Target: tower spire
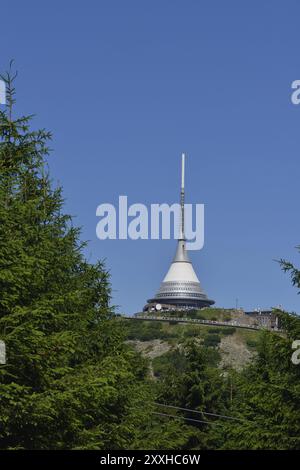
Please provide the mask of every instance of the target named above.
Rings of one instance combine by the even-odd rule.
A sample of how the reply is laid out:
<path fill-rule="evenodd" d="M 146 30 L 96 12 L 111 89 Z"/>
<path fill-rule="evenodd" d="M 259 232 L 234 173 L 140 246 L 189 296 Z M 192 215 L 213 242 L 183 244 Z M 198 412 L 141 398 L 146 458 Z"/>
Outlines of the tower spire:
<path fill-rule="evenodd" d="M 207 297 L 200 284 L 199 280 L 189 259 L 186 247 L 184 212 L 185 192 L 185 155 L 183 152 L 181 160 L 181 179 L 180 202 L 180 210 L 179 233 L 176 252 L 175 256 L 166 275 L 163 280 L 157 293 L 154 298 L 148 300 L 148 304 L 144 307 L 144 311 L 151 311 L 155 309 L 172 310 L 176 309 L 199 308 L 207 307 L 215 303 L 215 302 Z"/>
<path fill-rule="evenodd" d="M 184 216 L 184 212 L 185 194 L 185 155 L 186 154 L 182 153 L 182 158 L 181 179 L 181 191 L 180 196 L 181 214 L 180 229 L 179 236 L 179 240 L 185 240 Z"/>
<path fill-rule="evenodd" d="M 185 202 L 185 155 L 186 154 L 182 153 L 181 164 L 181 180 L 180 203 L 180 221 L 179 234 L 176 253 L 175 252 L 174 262 L 190 262 L 189 259 L 185 244 L 186 240 L 185 235 L 185 206 L 184 208 Z"/>

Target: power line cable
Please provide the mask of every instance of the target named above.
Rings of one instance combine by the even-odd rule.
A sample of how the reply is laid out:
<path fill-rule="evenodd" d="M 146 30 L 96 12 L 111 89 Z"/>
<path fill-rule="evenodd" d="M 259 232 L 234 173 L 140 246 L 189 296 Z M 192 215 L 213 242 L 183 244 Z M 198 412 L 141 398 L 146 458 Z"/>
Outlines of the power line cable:
<path fill-rule="evenodd" d="M 151 413 L 159 416 L 163 416 L 175 419 L 190 421 L 195 422 L 212 425 L 222 425 L 222 423 L 216 422 L 212 422 L 200 420 L 195 419 L 191 418 L 182 417 L 182 416 L 171 415 L 164 413 L 157 412 L 153 412 Z"/>
<path fill-rule="evenodd" d="M 168 405 L 156 402 L 153 403 L 156 405 L 157 405 L 169 408 L 176 409 L 183 411 L 193 412 L 194 413 L 212 416 L 218 417 L 226 419 L 241 421 L 246 421 L 250 422 L 250 421 L 243 419 L 238 418 L 226 415 L 219 414 L 206 412 L 195 410 L 194 410 L 187 408 L 179 407 L 172 405 Z"/>

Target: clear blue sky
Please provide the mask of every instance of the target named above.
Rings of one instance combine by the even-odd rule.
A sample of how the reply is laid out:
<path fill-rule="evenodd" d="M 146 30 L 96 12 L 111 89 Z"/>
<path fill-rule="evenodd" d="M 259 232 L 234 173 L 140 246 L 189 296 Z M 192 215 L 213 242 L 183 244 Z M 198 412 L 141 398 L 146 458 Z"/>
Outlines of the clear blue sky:
<path fill-rule="evenodd" d="M 92 261 L 105 258 L 112 277 L 113 302 L 129 314 L 142 308 L 147 298 L 155 293 L 174 254 L 175 241 L 99 241 L 95 234 L 97 205 L 103 202 L 116 202 L 119 194 L 128 194 L 129 203 L 178 202 L 180 152 L 187 152 L 187 202 L 204 202 L 206 209 L 205 245 L 203 250 L 192 254 L 194 266 L 209 297 L 215 299 L 218 306 L 232 307 L 237 297 L 244 308 L 267 307 L 281 304 L 287 309 L 299 312 L 300 296 L 274 260 L 283 257 L 300 265 L 300 256 L 294 248 L 300 243 L 299 192 L 300 107 L 290 104 L 291 82 L 300 78 L 300 2 L 296 1 L 129 0 L 43 1 L 1 2 L 0 67 L 4 71 L 12 57 L 18 70 L 18 110 L 23 113 L 36 113 L 34 127 L 45 127 L 54 132 L 50 165 L 53 178 L 63 184 L 67 211 L 75 216 L 75 222 L 82 227 L 82 238 L 90 241 L 86 256 Z"/>

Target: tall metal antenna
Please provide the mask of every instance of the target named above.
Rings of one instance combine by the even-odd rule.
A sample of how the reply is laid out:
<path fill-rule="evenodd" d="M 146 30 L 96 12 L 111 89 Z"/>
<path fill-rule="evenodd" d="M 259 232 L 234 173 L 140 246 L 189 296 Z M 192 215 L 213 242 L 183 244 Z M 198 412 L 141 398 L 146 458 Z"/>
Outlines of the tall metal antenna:
<path fill-rule="evenodd" d="M 184 219 L 184 213 L 185 193 L 185 187 L 184 189 L 185 183 L 185 155 L 186 154 L 182 153 L 182 160 L 181 179 L 181 191 L 180 195 L 181 215 L 181 219 L 180 234 L 179 239 L 181 240 L 185 240 L 185 236 Z"/>
<path fill-rule="evenodd" d="M 169 310 L 170 306 L 174 306 L 180 310 L 184 310 L 190 307 L 195 308 L 200 308 L 207 307 L 215 303 L 213 300 L 209 299 L 201 287 L 200 282 L 193 268 L 192 263 L 189 259 L 188 252 L 186 245 L 185 230 L 185 155 L 183 152 L 181 160 L 181 177 L 180 200 L 179 210 L 176 215 L 176 222 L 178 230 L 178 236 L 176 252 L 168 271 L 161 284 L 159 290 L 155 296 L 147 301 L 147 305 L 144 307 L 144 311 L 151 312 L 153 308 L 158 309 Z"/>

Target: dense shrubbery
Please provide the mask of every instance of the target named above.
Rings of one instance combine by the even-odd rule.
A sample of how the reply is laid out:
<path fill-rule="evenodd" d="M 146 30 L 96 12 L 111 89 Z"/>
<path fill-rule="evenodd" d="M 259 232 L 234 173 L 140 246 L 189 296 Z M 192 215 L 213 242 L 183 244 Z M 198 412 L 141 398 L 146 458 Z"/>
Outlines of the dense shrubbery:
<path fill-rule="evenodd" d="M 209 347 L 214 347 L 218 346 L 221 341 L 221 339 L 220 335 L 216 334 L 211 334 L 207 336 L 206 336 L 204 340 L 204 346 Z"/>
<path fill-rule="evenodd" d="M 290 315 L 281 313 L 286 325 L 287 337 L 277 335 L 271 332 L 262 333 L 258 346 L 258 354 L 254 361 L 239 374 L 235 376 L 233 400 L 230 412 L 241 419 L 238 425 L 233 426 L 228 423 L 224 425 L 221 440 L 223 448 L 238 449 L 300 449 L 300 390 L 299 386 L 300 376 L 300 367 L 292 363 L 291 358 L 292 351 L 291 344 L 291 338 L 296 338 L 300 325 L 300 321 L 298 317 L 295 323 Z"/>
<path fill-rule="evenodd" d="M 236 328 L 234 327 L 229 327 L 225 326 L 227 327 L 213 327 L 208 329 L 207 332 L 209 334 L 216 334 L 227 335 L 231 335 L 235 333 L 236 332 Z"/>
<path fill-rule="evenodd" d="M 236 328 L 234 327 L 225 327 L 221 329 L 221 333 L 226 336 L 234 334 L 236 332 Z"/>
<path fill-rule="evenodd" d="M 177 348 L 177 349 L 168 352 L 161 356 L 155 358 L 152 362 L 153 370 L 155 375 L 159 377 L 164 377 L 168 370 L 172 369 L 174 371 L 179 374 L 185 370 L 187 366 L 187 360 L 184 354 Z"/>
<path fill-rule="evenodd" d="M 200 335 L 201 331 L 199 328 L 199 326 L 194 326 L 186 325 L 184 329 L 183 330 L 183 334 L 184 338 L 189 337 L 196 337 Z"/>
<path fill-rule="evenodd" d="M 252 339 L 248 339 L 246 342 L 246 345 L 251 349 L 256 349 L 258 345 L 258 342 L 256 340 Z"/>
<path fill-rule="evenodd" d="M 150 341 L 156 339 L 167 339 L 177 337 L 177 332 L 172 329 L 167 328 L 165 324 L 155 321 L 147 321 L 135 320 L 131 320 L 124 323 L 127 339 L 132 340 Z"/>

